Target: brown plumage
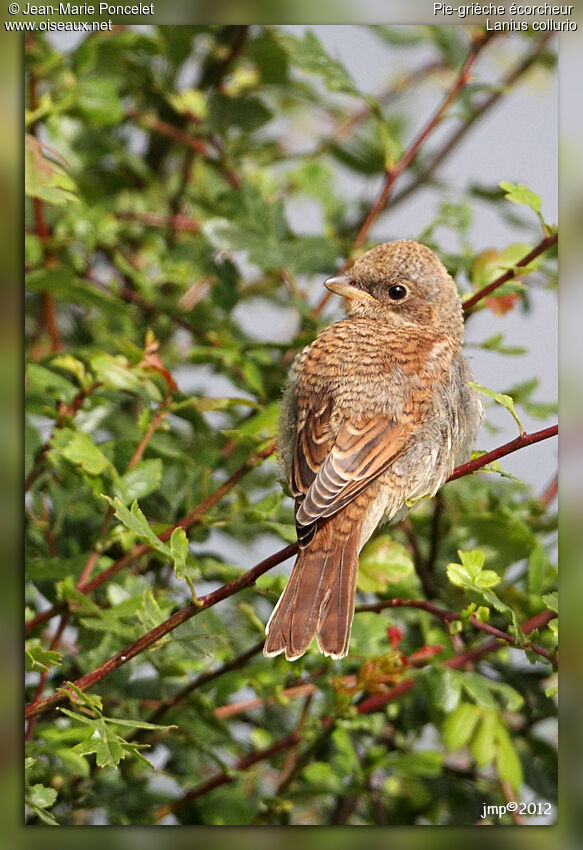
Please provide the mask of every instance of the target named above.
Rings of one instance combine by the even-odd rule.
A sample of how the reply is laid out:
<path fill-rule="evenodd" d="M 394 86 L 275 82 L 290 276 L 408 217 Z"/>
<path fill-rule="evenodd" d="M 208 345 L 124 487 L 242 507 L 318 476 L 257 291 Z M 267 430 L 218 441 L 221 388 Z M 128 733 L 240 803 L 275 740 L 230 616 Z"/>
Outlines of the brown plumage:
<path fill-rule="evenodd" d="M 326 287 L 346 298 L 348 318 L 329 326 L 295 358 L 284 399 L 279 440 L 280 457 L 296 503 L 296 525 L 301 549 L 286 587 L 267 625 L 264 652 L 268 657 L 283 652 L 290 661 L 303 655 L 315 635 L 322 653 L 337 658 L 347 655 L 353 615 L 359 552 L 380 522 L 397 521 L 407 513 L 406 501 L 435 493 L 457 465 L 468 458 L 483 413 L 478 393 L 467 385 L 473 376 L 461 354 L 464 321 L 456 286 L 437 256 L 418 242 L 400 241 L 378 246 L 357 260 L 347 274 L 327 280 Z"/>

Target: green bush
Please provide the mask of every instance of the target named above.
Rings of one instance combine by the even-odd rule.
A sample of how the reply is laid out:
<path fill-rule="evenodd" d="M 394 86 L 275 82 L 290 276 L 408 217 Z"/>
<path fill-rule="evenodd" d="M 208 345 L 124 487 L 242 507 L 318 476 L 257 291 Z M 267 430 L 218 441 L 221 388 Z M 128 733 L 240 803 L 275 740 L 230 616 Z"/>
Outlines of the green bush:
<path fill-rule="evenodd" d="M 468 311 L 490 310 L 492 334 L 480 344 L 504 361 L 522 351 L 496 329 L 501 313 L 529 309 L 528 288 L 534 271 L 540 286 L 554 287 L 556 230 L 542 218 L 540 198 L 502 173 L 455 196 L 439 178 L 439 166 L 483 115 L 530 70 L 552 74 L 555 58 L 546 40 L 517 36 L 511 67 L 482 69 L 482 55 L 495 59 L 505 38 L 456 27 L 371 28 L 405 71 L 384 94 L 364 94 L 313 34 L 263 26 L 122 28 L 89 36 L 68 51 L 37 35 L 27 41 L 26 214 L 26 523 L 27 817 L 30 824 L 468 824 L 480 822 L 483 806 L 536 799 L 551 822 L 557 797 L 554 729 L 557 606 L 553 488 L 541 496 L 503 470 L 504 461 L 487 456 L 446 486 L 434 501 L 418 503 L 406 522 L 373 538 L 361 557 L 359 602 L 349 657 L 338 663 L 311 651 L 295 664 L 261 655 L 264 625 L 286 579 L 277 567 L 294 550 L 293 510 L 279 483 L 274 451 L 280 393 L 294 353 L 330 321 L 319 282 L 373 241 L 369 231 L 383 211 L 430 185 L 440 202 L 438 215 L 410 234 L 437 250 L 459 282 Z M 426 137 L 414 136 L 407 105 L 431 79 L 442 83 L 447 132 L 435 134 L 441 115 L 425 118 Z M 509 228 L 509 242 L 485 253 L 470 240 L 469 223 L 477 203 L 486 203 Z M 536 382 L 528 374 L 511 395 L 482 388 L 490 405 L 502 404 L 515 416 L 553 417 L 555 406 L 532 402 Z M 292 227 L 293 210 L 313 210 L 319 227 Z M 457 250 L 441 250 L 443 229 L 456 237 Z M 523 429 L 512 448 L 530 451 Z M 362 190 L 344 190 L 347 174 Z M 431 59 L 419 67 L 415 47 Z M 534 438 L 553 436 L 549 425 Z"/>

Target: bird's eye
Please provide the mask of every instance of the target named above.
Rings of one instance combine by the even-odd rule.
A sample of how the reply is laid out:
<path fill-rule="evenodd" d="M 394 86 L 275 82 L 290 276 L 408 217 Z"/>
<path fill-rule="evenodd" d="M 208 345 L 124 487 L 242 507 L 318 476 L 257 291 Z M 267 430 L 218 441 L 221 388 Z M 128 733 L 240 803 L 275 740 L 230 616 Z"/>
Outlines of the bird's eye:
<path fill-rule="evenodd" d="M 393 300 L 402 300 L 407 294 L 407 289 L 402 285 L 397 284 L 390 287 L 388 293 L 389 297 Z"/>

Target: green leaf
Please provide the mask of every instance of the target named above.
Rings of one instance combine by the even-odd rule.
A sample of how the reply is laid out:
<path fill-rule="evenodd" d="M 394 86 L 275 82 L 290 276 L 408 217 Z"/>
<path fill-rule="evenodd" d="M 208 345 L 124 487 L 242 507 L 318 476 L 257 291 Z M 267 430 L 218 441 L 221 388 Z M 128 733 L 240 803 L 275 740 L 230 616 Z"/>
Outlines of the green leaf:
<path fill-rule="evenodd" d="M 25 668 L 27 672 L 45 672 L 51 667 L 58 666 L 61 662 L 64 655 L 60 652 L 43 647 L 38 639 L 36 639 L 28 642 L 25 651 Z"/>
<path fill-rule="evenodd" d="M 419 583 L 412 557 L 403 545 L 393 540 L 387 535 L 379 535 L 365 546 L 360 556 L 357 583 L 358 589 L 364 592 L 383 593 L 389 589 L 404 585 L 413 590 L 419 588 Z"/>
<path fill-rule="evenodd" d="M 501 393 L 496 392 L 484 386 L 472 382 L 468 382 L 468 385 L 472 387 L 484 395 L 493 399 L 509 411 L 517 423 L 520 431 L 521 436 L 524 432 L 524 429 L 514 407 L 514 402 L 511 396 Z"/>
<path fill-rule="evenodd" d="M 90 475 L 95 476 L 99 475 L 111 466 L 110 462 L 94 443 L 90 435 L 83 432 L 75 432 L 70 440 L 67 444 L 61 451 L 62 456 L 71 463 L 79 468 L 84 472 Z"/>
<path fill-rule="evenodd" d="M 343 785 L 342 779 L 329 763 L 321 761 L 313 761 L 304 768 L 303 775 L 308 784 L 314 793 L 326 793 L 337 794 L 341 793 Z"/>
<path fill-rule="evenodd" d="M 523 778 L 521 762 L 513 742 L 502 722 L 499 722 L 497 729 L 496 768 L 501 779 L 508 782 L 516 793 L 518 793 L 523 783 Z"/>
<path fill-rule="evenodd" d="M 514 184 L 507 182 L 500 182 L 499 185 L 502 190 L 504 190 L 506 199 L 518 204 L 527 205 L 538 214 L 541 212 L 541 197 L 535 193 L 523 184 Z"/>
<path fill-rule="evenodd" d="M 122 475 L 116 482 L 116 490 L 122 502 L 126 505 L 135 500 L 143 498 L 158 489 L 162 479 L 163 467 L 161 458 L 143 460 L 132 469 Z"/>
<path fill-rule="evenodd" d="M 98 76 L 84 77 L 79 84 L 79 92 L 78 107 L 88 120 L 98 125 L 112 125 L 120 123 L 123 118 L 123 105 L 119 93 L 119 84 L 116 79 Z"/>
<path fill-rule="evenodd" d="M 174 563 L 174 570 L 177 578 L 181 579 L 185 578 L 186 561 L 188 554 L 188 539 L 184 528 L 178 526 L 172 533 L 170 540 L 170 548 Z"/>
<path fill-rule="evenodd" d="M 340 61 L 331 58 L 322 45 L 318 38 L 312 31 L 308 30 L 301 39 L 284 32 L 277 32 L 276 38 L 284 48 L 290 57 L 292 64 L 309 73 L 319 75 L 329 90 L 336 92 L 340 92 L 358 97 L 363 97 L 356 87 L 346 69 Z"/>
<path fill-rule="evenodd" d="M 463 675 L 462 685 L 467 694 L 477 703 L 491 709 L 497 709 L 496 703 L 490 692 L 489 684 L 481 675 L 468 671 Z"/>
<path fill-rule="evenodd" d="M 553 611 L 553 612 L 558 613 L 558 592 L 554 591 L 543 595 L 542 600 L 547 608 Z"/>
<path fill-rule="evenodd" d="M 481 719 L 471 745 L 471 749 L 472 755 L 478 767 L 483 767 L 493 762 L 496 755 L 496 749 L 498 726 L 499 724 L 497 710 L 490 709 L 481 707 Z"/>
<path fill-rule="evenodd" d="M 34 291 L 49 291 L 60 301 L 96 308 L 112 315 L 117 315 L 125 309 L 122 302 L 114 298 L 90 282 L 79 279 L 71 269 L 61 267 L 40 269 L 30 272 L 26 277 L 26 289 Z"/>
<path fill-rule="evenodd" d="M 242 131 L 250 133 L 260 128 L 270 121 L 273 116 L 271 112 L 259 98 L 247 96 L 230 97 L 221 93 L 216 93 L 211 96 L 208 106 L 208 122 L 213 131 L 222 134 L 228 133 L 232 127 L 237 127 Z"/>
<path fill-rule="evenodd" d="M 53 805 L 57 798 L 57 792 L 55 789 L 47 787 L 41 784 L 35 784 L 27 789 L 26 801 L 28 805 L 37 808 L 46 808 Z"/>
<path fill-rule="evenodd" d="M 113 498 L 103 495 L 114 510 L 117 517 L 128 529 L 132 531 L 140 538 L 144 540 L 154 549 L 159 552 L 170 560 L 174 559 L 173 554 L 169 547 L 164 544 L 153 531 L 136 501 L 133 502 L 130 510 L 125 507 L 119 498 Z"/>
<path fill-rule="evenodd" d="M 431 664 L 420 671 L 419 679 L 424 685 L 427 691 L 427 703 L 443 712 L 449 714 L 455 710 L 459 704 L 463 678 L 458 671 L 448 669 L 440 665 Z"/>
<path fill-rule="evenodd" d="M 504 338 L 502 333 L 491 336 L 479 344 L 481 348 L 509 356 L 521 355 L 528 352 L 527 348 L 520 346 L 506 345 L 504 342 Z"/>
<path fill-rule="evenodd" d="M 60 205 L 68 203 L 79 203 L 79 198 L 74 180 L 68 175 L 64 169 L 61 156 L 47 146 L 34 136 L 30 134 L 25 134 L 25 192 L 29 196 L 51 204 Z M 50 158 L 47 153 L 51 154 Z"/>
<path fill-rule="evenodd" d="M 126 390 L 130 392 L 135 392 L 141 387 L 141 378 L 132 371 L 129 362 L 125 356 L 121 355 L 113 355 L 101 352 L 91 357 L 91 367 L 98 380 L 110 389 L 119 390 Z"/>
<path fill-rule="evenodd" d="M 481 708 L 477 705 L 464 702 L 460 702 L 458 706 L 446 718 L 443 725 L 442 732 L 445 744 L 448 750 L 454 751 L 467 746 L 472 738 L 478 722 L 481 717 Z"/>

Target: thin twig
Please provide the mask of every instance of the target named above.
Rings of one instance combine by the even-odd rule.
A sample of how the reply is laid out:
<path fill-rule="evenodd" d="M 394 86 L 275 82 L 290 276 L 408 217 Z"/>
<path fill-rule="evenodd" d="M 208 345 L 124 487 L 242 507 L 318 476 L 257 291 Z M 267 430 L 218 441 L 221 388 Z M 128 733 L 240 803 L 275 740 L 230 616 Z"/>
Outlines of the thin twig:
<path fill-rule="evenodd" d="M 157 808 L 154 814 L 155 821 L 159 821 L 165 817 L 174 813 L 196 799 L 223 785 L 231 783 L 237 778 L 236 772 L 241 772 L 263 760 L 267 759 L 297 743 L 301 740 L 301 735 L 297 732 L 292 732 L 273 744 L 263 749 L 247 755 L 238 760 L 233 769 L 219 773 L 206 782 L 193 789 L 175 801 L 163 805 Z"/>
<path fill-rule="evenodd" d="M 270 444 L 269 446 L 252 456 L 243 464 L 224 482 L 204 500 L 183 518 L 158 536 L 162 542 L 166 542 L 171 536 L 175 529 L 181 527 L 187 531 L 202 520 L 206 513 L 226 495 L 239 481 L 246 474 L 254 468 L 262 461 L 274 453 L 276 444 Z M 77 589 L 86 595 L 92 592 L 126 567 L 148 552 L 152 548 L 148 543 L 134 545 L 130 551 L 118 559 L 107 569 L 100 573 L 92 580 Z M 26 634 L 49 620 L 63 609 L 65 605 L 56 605 L 30 619 L 25 625 Z"/>
<path fill-rule="evenodd" d="M 153 723 L 157 723 L 169 710 L 185 700 L 191 693 L 228 672 L 239 669 L 251 658 L 255 655 L 260 652 L 264 644 L 264 640 L 261 640 L 250 648 L 230 661 L 223 664 L 216 669 L 202 674 L 171 696 L 162 701 L 148 718 L 148 722 Z"/>
<path fill-rule="evenodd" d="M 201 785 L 171 803 L 165 804 L 156 810 L 155 819 L 159 820 L 177 811 L 195 799 L 205 795 L 216 788 L 233 781 L 237 778 L 237 774 L 283 750 L 298 746 L 304 739 L 300 729 L 295 730 L 268 747 L 250 754 L 240 759 L 236 764 L 233 771 L 222 771 Z M 413 678 L 408 678 L 399 683 L 388 692 L 373 694 L 359 703 L 357 709 L 359 714 L 367 714 L 383 710 L 388 702 L 393 701 L 413 688 L 417 680 Z M 499 640 L 493 639 L 472 650 L 462 652 L 445 661 L 443 665 L 453 669 L 458 669 L 476 661 L 488 654 L 500 648 Z M 293 769 L 286 774 L 284 781 L 278 784 L 277 795 L 282 793 L 322 741 L 321 735 L 294 764 Z M 536 615 L 523 623 L 520 629 L 526 634 L 543 626 L 556 616 L 553 612 L 547 611 Z M 324 729 L 323 736 L 328 737 L 334 729 L 334 718 L 326 718 L 327 722 L 323 723 Z"/>
<path fill-rule="evenodd" d="M 81 690 L 85 690 L 151 647 L 176 628 L 202 612 L 243 589 L 252 586 L 261 575 L 296 554 L 298 550 L 297 543 L 290 544 L 264 560 L 250 570 L 244 573 L 235 580 L 200 598 L 176 612 L 156 627 L 143 635 L 136 641 L 130 644 L 93 670 L 76 680 L 73 684 Z M 74 696 L 72 692 L 60 691 L 35 703 L 28 705 L 25 712 L 26 717 L 37 715 L 54 708 Z"/>
<path fill-rule="evenodd" d="M 261 574 L 296 554 L 299 546 L 295 543 L 287 546 L 242 575 L 237 579 L 178 611 L 165 621 L 98 667 L 75 682 L 76 687 L 85 689 L 116 669 L 201 611 L 232 595 L 245 587 L 251 586 Z M 453 480 L 474 471 L 495 459 L 525 446 L 556 435 L 558 425 L 529 435 L 525 434 L 499 448 L 457 468 L 447 480 Z M 116 572 L 138 556 L 135 549 L 121 559 L 82 588 L 82 592 L 88 593 L 104 581 L 104 574 L 109 578 L 114 567 Z M 41 713 L 65 700 L 65 695 L 55 694 L 27 707 L 27 715 Z M 208 509 L 203 502 L 186 518 L 159 536 L 162 541 L 168 539 L 175 527 L 185 527 L 194 515 L 197 521 Z M 52 615 L 40 614 L 30 622 L 36 625 L 49 619 L 55 612 L 54 607 Z M 219 487 L 206 501 L 207 505 L 210 499 L 217 501 L 224 495 Z M 230 480 L 237 476 L 242 477 L 249 462 L 232 475 Z M 138 549 L 141 555 L 151 548 L 143 543 Z"/>
<path fill-rule="evenodd" d="M 471 43 L 469 52 L 456 79 L 447 94 L 438 108 L 404 153 L 400 160 L 387 171 L 385 177 L 382 188 L 359 229 L 353 243 L 353 248 L 357 249 L 363 245 L 371 228 L 385 208 L 391 195 L 395 182 L 411 163 L 416 156 L 426 140 L 437 127 L 450 105 L 458 96 L 470 80 L 470 71 L 480 52 L 491 39 L 495 33 L 481 32 Z M 326 292 L 313 310 L 314 315 L 319 315 L 331 296 L 331 292 Z M 346 263 L 344 269 L 348 268 Z"/>
<path fill-rule="evenodd" d="M 477 121 L 482 118 L 537 61 L 552 33 L 549 33 L 542 37 L 536 48 L 523 58 L 502 80 L 495 91 L 486 98 L 461 125 L 450 136 L 435 153 L 430 161 L 410 184 L 391 197 L 386 207 L 392 209 L 418 189 L 427 185 L 430 179 L 439 166 L 461 141 Z"/>
<path fill-rule="evenodd" d="M 558 492 L 558 474 L 557 473 L 539 498 L 539 502 L 543 507 L 548 508 L 550 504 L 554 501 L 557 496 Z"/>
<path fill-rule="evenodd" d="M 447 481 L 452 481 L 471 473 L 498 459 L 514 452 L 524 447 L 553 437 L 558 434 L 558 424 L 529 434 L 525 433 L 503 445 L 472 460 L 456 468 Z"/>
<path fill-rule="evenodd" d="M 508 270 L 497 278 L 491 283 L 477 291 L 469 298 L 464 301 L 463 308 L 465 316 L 469 315 L 476 304 L 485 298 L 507 281 L 511 280 L 518 275 L 516 268 L 526 267 L 534 259 L 554 245 L 558 242 L 558 232 L 554 234 L 544 237 L 532 250 L 516 263 L 514 267 Z"/>

